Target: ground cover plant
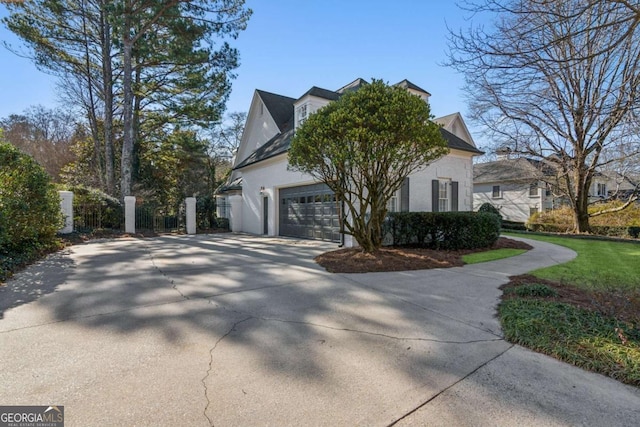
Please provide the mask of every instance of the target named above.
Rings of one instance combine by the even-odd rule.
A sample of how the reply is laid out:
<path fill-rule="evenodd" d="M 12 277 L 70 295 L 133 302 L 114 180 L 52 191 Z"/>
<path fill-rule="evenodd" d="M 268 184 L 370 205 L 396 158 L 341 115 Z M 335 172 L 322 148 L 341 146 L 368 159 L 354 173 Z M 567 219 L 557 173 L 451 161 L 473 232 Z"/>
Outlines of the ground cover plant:
<path fill-rule="evenodd" d="M 583 368 L 606 375 L 628 384 L 640 387 L 640 244 L 554 236 L 530 235 L 526 237 L 569 247 L 577 252 L 577 257 L 569 263 L 532 271 L 529 275 L 512 277 L 510 282 L 502 287 L 504 292 L 498 311 L 505 337 L 508 340 Z"/>

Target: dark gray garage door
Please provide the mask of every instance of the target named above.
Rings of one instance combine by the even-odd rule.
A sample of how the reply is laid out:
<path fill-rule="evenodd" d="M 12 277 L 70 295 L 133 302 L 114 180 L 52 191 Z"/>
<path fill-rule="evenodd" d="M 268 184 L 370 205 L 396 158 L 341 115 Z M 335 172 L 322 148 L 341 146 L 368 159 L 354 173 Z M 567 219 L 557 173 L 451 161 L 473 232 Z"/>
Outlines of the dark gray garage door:
<path fill-rule="evenodd" d="M 283 189 L 279 190 L 279 235 L 286 236 L 340 242 L 339 227 L 339 210 L 333 193 L 326 184 L 312 184 L 314 185 L 301 186 Z"/>

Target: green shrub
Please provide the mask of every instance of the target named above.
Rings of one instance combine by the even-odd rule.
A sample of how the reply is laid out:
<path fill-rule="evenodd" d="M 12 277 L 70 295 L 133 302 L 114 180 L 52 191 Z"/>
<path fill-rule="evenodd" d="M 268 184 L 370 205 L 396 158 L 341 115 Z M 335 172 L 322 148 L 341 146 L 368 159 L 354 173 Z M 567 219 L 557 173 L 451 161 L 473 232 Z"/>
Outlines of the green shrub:
<path fill-rule="evenodd" d="M 505 291 L 505 294 L 514 294 L 520 297 L 554 297 L 558 295 L 556 290 L 546 285 L 534 283 L 532 284 L 526 284 L 511 288 L 507 288 Z"/>
<path fill-rule="evenodd" d="M 497 215 L 502 221 L 502 216 L 497 208 L 491 204 L 487 202 L 486 202 L 482 204 L 478 210 L 478 212 L 491 213 Z"/>
<path fill-rule="evenodd" d="M 505 230 L 511 230 L 526 231 L 527 229 L 526 225 L 525 224 L 521 222 L 502 220 L 502 229 Z"/>
<path fill-rule="evenodd" d="M 60 206 L 60 199 L 47 173 L 29 156 L 20 152 L 17 148 L 0 140 L 0 280 L 8 275 L 13 268 L 26 262 L 38 254 L 57 245 L 56 232 L 64 224 Z"/>
<path fill-rule="evenodd" d="M 500 228 L 500 220 L 498 216 L 492 213 L 458 212 L 396 212 L 388 215 L 383 228 L 383 235 L 390 235 L 392 244 L 396 246 L 414 246 L 448 250 L 471 249 L 489 247 L 498 240 Z"/>

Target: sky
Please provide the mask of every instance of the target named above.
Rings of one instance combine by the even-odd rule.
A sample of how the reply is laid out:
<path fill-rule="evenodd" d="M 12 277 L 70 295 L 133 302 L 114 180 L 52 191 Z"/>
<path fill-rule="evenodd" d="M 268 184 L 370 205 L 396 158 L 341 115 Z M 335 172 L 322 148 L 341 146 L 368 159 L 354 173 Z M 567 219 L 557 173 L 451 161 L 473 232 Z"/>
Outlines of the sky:
<path fill-rule="evenodd" d="M 247 5 L 254 11 L 247 28 L 231 44 L 240 50 L 240 65 L 237 69 L 226 111 L 248 111 L 255 88 L 296 98 L 314 86 L 335 90 L 358 78 L 383 80 L 392 84 L 407 79 L 431 93 L 430 101 L 432 113 L 437 117 L 460 111 L 466 119 L 466 104 L 462 90 L 464 78 L 453 70 L 442 65 L 446 59 L 448 27 L 454 29 L 467 28 L 473 21 L 450 0 L 398 0 L 392 1 L 364 0 L 247 0 Z M 20 58 L 0 44 L 0 117 L 22 112 L 31 105 L 58 106 L 55 78 L 38 70 L 29 59 Z M 19 40 L 0 24 L 0 42 L 19 47 Z M 471 122 L 466 120 L 467 125 L 477 142 L 480 136 Z M 6 9 L 0 5 L 0 18 L 7 15 Z"/>

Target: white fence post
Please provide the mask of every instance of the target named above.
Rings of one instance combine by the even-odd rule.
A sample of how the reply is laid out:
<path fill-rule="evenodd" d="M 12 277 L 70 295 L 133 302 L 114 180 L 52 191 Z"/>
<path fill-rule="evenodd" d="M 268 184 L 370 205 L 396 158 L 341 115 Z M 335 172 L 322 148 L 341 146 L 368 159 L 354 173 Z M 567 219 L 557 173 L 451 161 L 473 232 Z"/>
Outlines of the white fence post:
<path fill-rule="evenodd" d="M 74 229 L 73 220 L 73 192 L 69 191 L 59 191 L 60 201 L 60 205 L 61 209 L 64 219 L 64 223 L 63 227 L 58 232 L 62 234 L 67 234 L 72 233 Z"/>
<path fill-rule="evenodd" d="M 135 233 L 135 214 L 136 196 L 124 196 L 125 208 L 125 233 Z"/>
<path fill-rule="evenodd" d="M 196 197 L 189 197 L 185 199 L 186 209 L 186 230 L 187 234 L 196 234 Z"/>

